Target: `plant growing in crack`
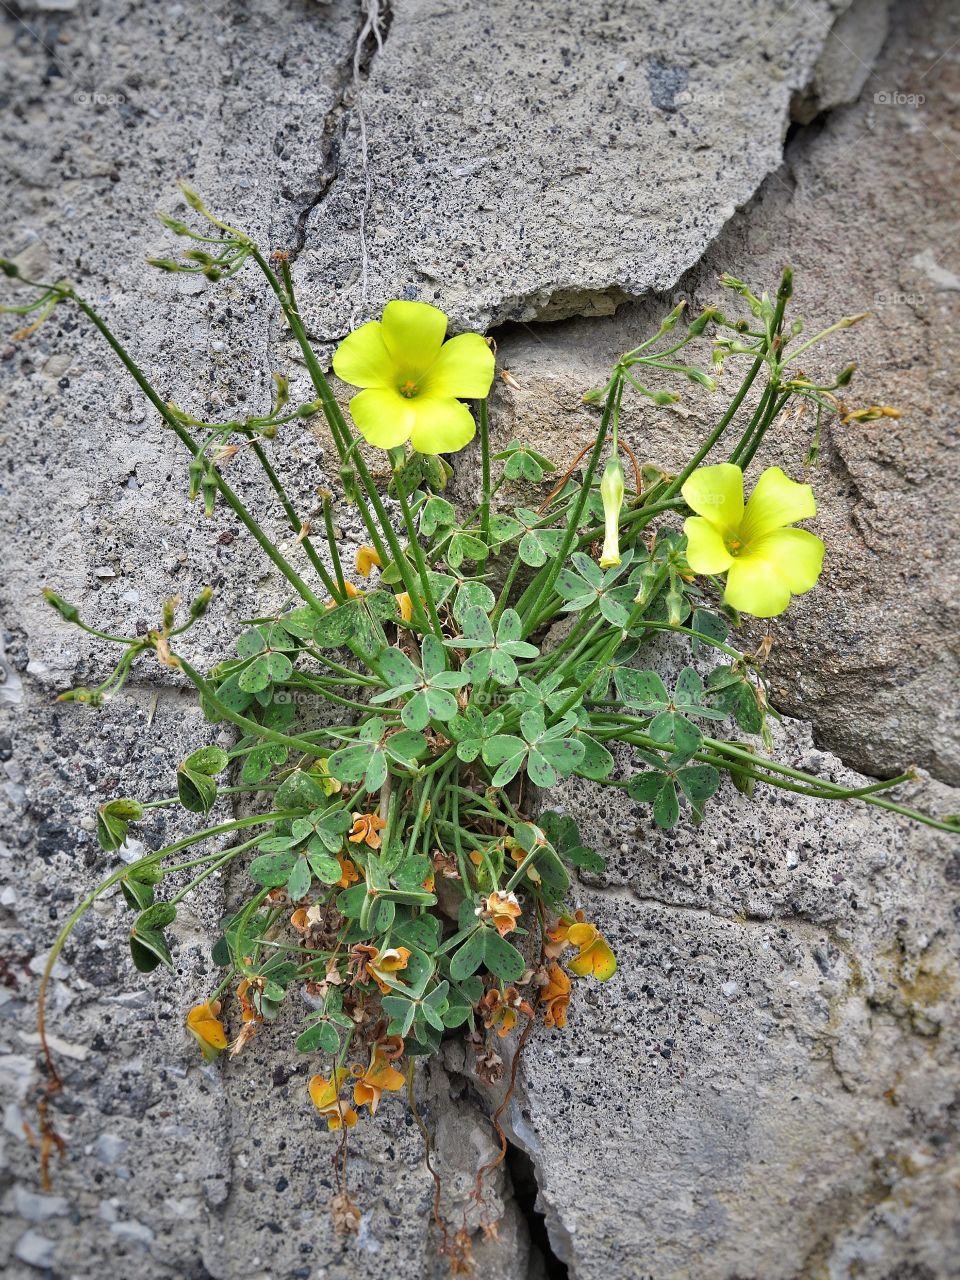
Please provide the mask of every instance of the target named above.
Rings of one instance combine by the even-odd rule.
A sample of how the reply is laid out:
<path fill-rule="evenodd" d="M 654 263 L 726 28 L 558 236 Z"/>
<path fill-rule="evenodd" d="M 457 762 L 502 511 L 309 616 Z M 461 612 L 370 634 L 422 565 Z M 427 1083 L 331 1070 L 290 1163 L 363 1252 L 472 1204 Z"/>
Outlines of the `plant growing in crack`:
<path fill-rule="evenodd" d="M 73 306 L 100 332 L 186 452 L 189 491 L 212 519 L 223 505 L 237 517 L 290 588 L 292 601 L 273 615 L 248 619 L 231 655 L 202 672 L 184 655 L 182 640 L 212 605 L 208 588 L 186 607 L 168 600 L 157 626 L 142 636 L 107 635 L 51 590 L 45 596 L 62 617 L 122 653 L 104 683 L 60 695 L 94 708 L 119 693 L 135 661 L 150 655 L 195 689 L 209 725 L 233 732 L 232 746 L 205 745 L 178 764 L 175 796 L 109 799 L 96 815 L 100 842 L 109 859 L 156 807 L 176 804 L 202 818 L 237 800 L 243 808 L 108 874 L 67 919 L 49 954 L 38 1007 L 49 1076 L 43 1107 L 44 1169 L 58 1140 L 46 1110 L 60 1083 L 46 1040 L 46 997 L 51 971 L 78 918 L 115 884 L 131 910 L 131 959 L 143 973 L 172 963 L 170 934 L 180 903 L 225 866 L 245 868 L 247 888 L 210 941 L 219 975 L 186 1020 L 206 1059 L 236 1055 L 304 987 L 312 999 L 296 1048 L 318 1060 L 308 1095 L 339 1139 L 337 1215 L 342 1226 L 357 1223 L 346 1179 L 347 1133 L 404 1087 L 429 1147 L 429 1137 L 414 1104 L 413 1069 L 451 1034 L 467 1033 L 480 1074 L 493 1081 L 504 1071 L 497 1045 L 522 1025 L 504 1101 L 492 1117 L 502 1153 L 478 1172 L 474 1198 L 508 1149 L 500 1120 L 536 1022 L 563 1029 L 574 979 L 607 981 L 617 970 L 613 952 L 597 926 L 567 903 L 577 876 L 602 874 L 605 862 L 545 794 L 573 775 L 625 792 L 667 830 L 688 813 L 698 823 L 725 776 L 744 794 L 761 784 L 838 802 L 861 801 L 952 832 L 959 821 L 920 813 L 889 795 L 910 773 L 854 790 L 772 758 L 762 657 L 735 644 L 741 613 L 771 618 L 818 582 L 825 548 L 817 535 L 796 526 L 817 514 L 812 489 L 771 466 L 760 474 L 746 503 L 742 479 L 767 434 L 793 398 L 846 418 L 892 414 L 882 405 L 851 412 L 837 396 L 853 370 L 822 386 L 801 374 L 798 357 L 853 316 L 808 339 L 786 317 L 793 281 L 787 268 L 773 297 L 723 276 L 744 317 L 708 309 L 688 323 L 678 305 L 652 335 L 619 359 L 605 387 L 584 397 L 597 419 L 594 440 L 537 507 L 504 502 L 515 484 L 524 504 L 558 467 L 519 441 L 492 455 L 486 398 L 496 369 L 493 345 L 478 333 L 448 337 L 445 313 L 423 302 L 395 301 L 340 343 L 333 370 L 357 389 L 344 415 L 303 326 L 286 254 L 267 255 L 184 187 L 186 203 L 210 225 L 203 231 L 165 215 L 164 226 L 191 245 L 183 257 L 153 261 L 162 270 L 224 280 L 251 262 L 267 281 L 307 367 L 315 395 L 295 408 L 280 374 L 270 411 L 239 421 L 203 422 L 165 400 L 97 310 L 69 283 L 25 280 L 12 262 L 2 269 L 29 296 L 4 308 L 36 325 L 56 307 Z M 679 474 L 637 464 L 619 429 L 626 394 L 668 405 L 678 394 L 645 387 L 651 369 L 712 387 L 725 364 L 741 361 L 746 370 L 727 407 Z M 325 494 L 316 524 L 299 515 L 267 453 L 270 440 L 322 414 L 339 454 L 344 500 L 356 505 L 368 536 L 348 577 Z M 252 454 L 297 538 L 292 553 L 273 542 L 226 477 L 238 449 Z M 438 455 L 461 451 L 479 428 L 481 496 L 475 511 L 459 511 L 441 495 L 451 469 Z M 663 633 L 690 647 L 693 658 L 670 687 L 643 661 L 645 645 Z M 381 493 L 359 447 L 360 438 L 389 452 L 391 497 Z M 451 1236 L 442 1220 L 438 1188 L 435 1214 L 453 1267 L 467 1266 L 471 1238 L 463 1225 Z"/>

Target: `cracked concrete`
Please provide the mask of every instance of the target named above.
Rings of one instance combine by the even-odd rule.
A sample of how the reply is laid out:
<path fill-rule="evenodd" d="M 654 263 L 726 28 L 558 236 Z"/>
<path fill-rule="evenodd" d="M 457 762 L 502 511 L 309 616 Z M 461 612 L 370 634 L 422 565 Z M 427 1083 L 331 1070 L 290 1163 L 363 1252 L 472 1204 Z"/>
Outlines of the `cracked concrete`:
<path fill-rule="evenodd" d="M 837 776 L 883 773 L 914 759 L 945 780 L 959 781 L 956 735 L 954 496 L 956 231 L 947 172 L 956 155 L 956 18 L 945 4 L 896 9 L 883 53 L 884 7 L 876 2 L 697 6 L 564 6 L 554 25 L 503 1 L 455 12 L 430 0 L 397 0 L 385 51 L 364 42 L 361 87 L 371 166 L 369 311 L 402 292 L 445 304 L 459 324 L 575 318 L 499 329 L 500 356 L 521 389 L 500 386 L 493 413 L 498 439 L 520 434 L 559 458 L 572 455 L 590 428 L 579 399 L 609 361 L 679 296 L 713 302 L 718 270 L 769 282 L 788 256 L 808 323 L 872 306 L 873 327 L 844 336 L 836 363 L 857 359 L 876 399 L 901 404 L 904 420 L 830 431 L 815 480 L 831 555 L 823 587 L 779 625 L 770 666 L 778 705 L 810 723 L 784 722 L 781 758 Z M 309 1064 L 294 1051 L 286 1022 L 226 1069 L 203 1069 L 181 1031 L 183 1014 L 210 974 L 203 938 L 230 896 L 229 882 L 194 901 L 178 938 L 176 981 L 137 979 L 125 960 L 126 915 L 113 897 L 90 917 L 58 965 L 54 1006 L 67 1074 L 58 1117 L 70 1140 L 52 1197 L 37 1194 L 35 1156 L 25 1139 L 35 1081 L 30 999 L 57 921 L 105 865 L 89 831 L 94 803 L 115 791 L 167 792 L 175 762 L 207 735 L 188 699 L 155 667 L 100 715 L 51 703 L 55 690 L 105 674 L 104 647 L 61 626 L 37 600 L 38 585 L 53 585 L 109 630 L 145 629 L 165 596 L 214 581 L 219 597 L 192 655 L 201 665 L 231 642 L 240 618 L 278 606 L 284 594 L 223 513 L 209 523 L 185 503 L 185 461 L 85 328 L 63 313 L 27 344 L 4 351 L 5 517 L 18 524 L 3 583 L 8 675 L 0 755 L 4 775 L 0 1080 L 6 1102 L 0 1159 L 0 1264 L 10 1276 L 269 1277 L 294 1280 L 440 1275 L 430 1179 L 412 1117 L 398 1097 L 352 1139 L 351 1181 L 365 1213 L 360 1237 L 346 1243 L 331 1232 L 332 1147 L 304 1097 Z M 960 865 L 952 844 L 891 817 L 769 793 L 752 806 L 725 789 L 702 827 L 659 834 L 645 815 L 580 785 L 558 797 L 608 858 L 607 875 L 582 887 L 582 903 L 616 945 L 621 970 L 606 987 L 577 984 L 567 1033 L 538 1031 L 526 1051 L 508 1130 L 533 1163 L 551 1251 L 575 1276 L 941 1280 L 956 1273 L 958 920 Z M 170 250 L 151 208 L 177 209 L 172 178 L 182 175 L 267 244 L 293 248 L 312 333 L 330 342 L 363 304 L 356 218 L 362 205 L 353 62 L 366 11 L 346 0 L 272 0 L 191 7 L 36 0 L 4 13 L 0 36 L 11 89 L 1 140 L 8 164 L 3 245 L 40 271 L 72 275 L 109 315 L 170 399 L 210 416 L 264 405 L 272 367 L 290 372 L 294 398 L 311 396 L 263 290 L 249 274 L 216 291 L 143 274 L 141 256 Z M 418 1090 L 444 1166 L 444 1211 L 456 1225 L 474 1168 L 495 1149 L 481 1089 L 454 1045 Z M 470 1226 L 483 1275 L 535 1280 L 550 1266 L 507 1170 L 490 1193 L 499 1241 Z M 711 404 L 687 396 L 691 421 L 630 406 L 625 428 L 652 458 L 674 465 Z M 303 512 L 335 471 L 323 442 L 306 431 L 274 442 L 275 458 Z M 799 468 L 808 424 L 788 422 L 771 457 Z M 915 797 L 956 812 L 958 793 L 921 777 Z M 144 838 L 152 846 L 177 831 L 172 811 L 157 811 Z M 255 474 L 238 458 L 231 480 L 252 495 Z M 355 515 L 338 511 L 345 545 L 360 539 Z M 276 514 L 258 507 L 272 535 L 287 537 Z"/>

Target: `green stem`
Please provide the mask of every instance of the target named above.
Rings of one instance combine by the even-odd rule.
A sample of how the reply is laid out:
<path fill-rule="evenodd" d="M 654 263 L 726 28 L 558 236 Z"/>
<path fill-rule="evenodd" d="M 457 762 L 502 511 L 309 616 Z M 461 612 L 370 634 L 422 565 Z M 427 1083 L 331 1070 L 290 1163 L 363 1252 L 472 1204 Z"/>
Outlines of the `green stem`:
<path fill-rule="evenodd" d="M 303 524 L 287 494 L 275 470 L 266 455 L 265 451 L 259 442 L 255 441 L 251 444 L 252 450 L 263 468 L 268 479 L 279 499 L 293 531 L 299 536 L 303 528 Z M 307 556 L 330 595 L 339 603 L 346 597 L 341 575 L 339 584 L 335 584 L 309 537 L 305 535 L 299 539 Z"/>
<path fill-rule="evenodd" d="M 600 459 L 611 419 L 618 412 L 623 388 L 622 372 L 617 371 L 612 378 L 595 444 L 591 452 L 581 488 L 569 516 L 563 541 L 540 589 L 532 603 L 524 609 L 524 637 L 533 629 L 540 610 L 549 598 L 556 580 L 571 550 L 582 513 L 585 506 Z"/>
<path fill-rule="evenodd" d="M 487 401 L 484 397 L 479 403 L 479 424 L 481 448 L 482 488 L 480 511 L 481 535 L 485 544 L 490 547 L 491 476 L 488 407 Z"/>
<path fill-rule="evenodd" d="M 427 567 L 403 483 L 402 475 L 396 475 L 396 493 L 407 533 L 409 545 L 420 580 L 423 598 L 426 602 L 429 613 L 429 620 L 425 612 L 418 592 L 411 593 L 411 599 L 414 615 L 430 627 L 438 638 L 443 639 L 443 634 L 430 585 Z"/>

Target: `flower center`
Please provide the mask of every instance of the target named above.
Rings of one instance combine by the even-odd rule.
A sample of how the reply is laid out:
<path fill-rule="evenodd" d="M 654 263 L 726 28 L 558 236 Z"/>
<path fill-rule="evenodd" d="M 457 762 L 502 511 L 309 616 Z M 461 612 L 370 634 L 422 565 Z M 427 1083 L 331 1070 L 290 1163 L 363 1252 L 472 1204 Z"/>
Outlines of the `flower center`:
<path fill-rule="evenodd" d="M 726 539 L 725 544 L 728 551 L 732 556 L 736 557 L 744 548 L 743 540 L 738 537 L 734 536 Z"/>
<path fill-rule="evenodd" d="M 416 382 L 409 378 L 401 383 L 398 388 L 400 395 L 406 398 L 413 398 L 417 395 L 418 389 Z"/>

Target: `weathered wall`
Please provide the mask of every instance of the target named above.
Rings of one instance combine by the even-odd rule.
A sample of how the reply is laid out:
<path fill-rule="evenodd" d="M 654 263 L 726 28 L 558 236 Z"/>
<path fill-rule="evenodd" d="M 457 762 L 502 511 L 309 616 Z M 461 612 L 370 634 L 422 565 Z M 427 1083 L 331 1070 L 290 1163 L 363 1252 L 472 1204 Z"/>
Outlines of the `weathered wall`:
<path fill-rule="evenodd" d="M 714 302 L 720 269 L 771 285 L 785 260 L 798 271 L 797 307 L 811 325 L 868 308 L 875 318 L 811 357 L 811 371 L 856 359 L 870 399 L 900 405 L 904 419 L 830 430 L 815 479 L 830 556 L 822 586 L 775 626 L 774 684 L 786 721 L 779 748 L 786 760 L 846 777 L 918 762 L 938 778 L 921 789 L 934 808 L 957 811 L 956 648 L 956 439 L 957 175 L 957 20 L 947 3 L 895 8 L 883 51 L 884 6 L 807 3 L 467 5 L 397 0 L 381 53 L 368 41 L 361 63 L 371 196 L 366 200 L 351 78 L 363 13 L 355 3 L 284 0 L 166 6 L 38 0 L 4 11 L 0 39 L 8 76 L 0 248 L 43 271 L 71 275 L 98 301 L 172 399 L 207 414 L 264 402 L 271 368 L 290 368 L 296 393 L 308 385 L 252 276 L 215 291 L 144 272 L 140 259 L 167 246 L 151 210 L 173 207 L 177 175 L 271 245 L 293 247 L 310 330 L 325 344 L 391 295 L 437 300 L 462 324 L 500 322 L 500 356 L 520 390 L 501 384 L 494 404 L 499 437 L 522 434 L 562 460 L 590 433 L 580 394 L 677 297 Z M 3 355 L 5 713 L 0 758 L 6 771 L 0 1081 L 5 1094 L 0 1261 L 11 1276 L 274 1277 L 433 1276 L 430 1180 L 413 1120 L 397 1098 L 353 1136 L 350 1178 L 366 1213 L 358 1238 L 337 1238 L 329 1222 L 333 1146 L 305 1095 L 309 1070 L 284 1023 L 229 1065 L 204 1069 L 180 1028 L 209 971 L 203 939 L 231 888 L 211 886 L 179 933 L 177 982 L 137 980 L 125 959 L 125 915 L 111 898 L 86 920 L 58 966 L 54 1005 L 65 1079 L 58 1121 L 70 1140 L 52 1198 L 37 1196 L 35 1154 L 24 1137 L 36 1078 L 31 996 L 57 923 L 108 862 L 89 833 L 94 804 L 117 791 L 169 790 L 173 763 L 205 736 L 189 698 L 153 670 L 100 715 L 51 702 L 56 690 L 104 670 L 104 649 L 60 625 L 37 601 L 38 585 L 51 584 L 109 629 L 150 625 L 164 596 L 212 581 L 222 588 L 195 652 L 204 661 L 245 617 L 283 598 L 227 516 L 208 524 L 186 504 L 184 459 L 87 331 L 65 314 Z M 579 986 L 567 1033 L 537 1032 L 525 1057 L 509 1132 L 532 1159 L 553 1257 L 545 1265 L 516 1163 L 490 1197 L 501 1237 L 475 1244 L 480 1271 L 514 1280 L 566 1263 L 572 1275 L 939 1280 L 957 1273 L 957 853 L 946 839 L 855 809 L 830 811 L 778 793 L 752 806 L 725 790 L 703 827 L 662 835 L 642 816 L 579 785 L 562 798 L 611 856 L 609 874 L 582 894 L 620 954 L 621 972 L 603 988 Z M 458 1046 L 420 1087 L 457 1221 L 476 1167 L 493 1149 L 485 1098 Z M 633 407 L 624 428 L 641 453 L 670 467 L 712 407 L 688 396 L 691 418 Z M 325 478 L 323 444 L 304 431 L 273 446 L 304 508 Z M 773 455 L 798 468 L 812 424 L 785 423 Z M 144 837 L 158 847 L 174 828 L 159 815 Z M 791 109 L 801 126 L 783 146 Z"/>

